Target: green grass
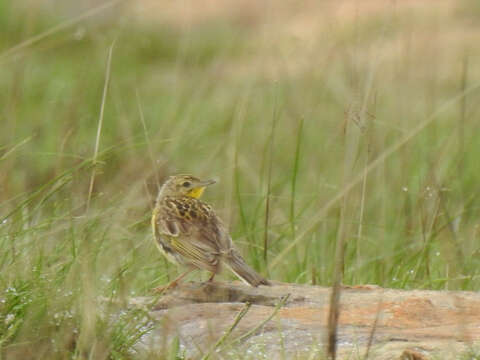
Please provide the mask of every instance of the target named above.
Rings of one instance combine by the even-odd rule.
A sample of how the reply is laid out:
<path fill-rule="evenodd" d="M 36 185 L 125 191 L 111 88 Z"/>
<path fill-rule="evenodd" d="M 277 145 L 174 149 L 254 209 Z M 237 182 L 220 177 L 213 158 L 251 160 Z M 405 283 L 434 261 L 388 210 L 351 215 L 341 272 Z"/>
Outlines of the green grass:
<path fill-rule="evenodd" d="M 168 281 L 178 271 L 162 259 L 152 245 L 149 218 L 158 185 L 168 174 L 186 172 L 203 177 L 217 176 L 221 182 L 204 196 L 225 220 L 248 262 L 275 280 L 330 286 L 333 280 L 335 247 L 340 228 L 345 241 L 344 283 L 412 289 L 480 290 L 479 204 L 478 199 L 480 141 L 478 120 L 480 97 L 478 65 L 478 48 L 462 36 L 452 42 L 448 29 L 480 32 L 473 21 L 476 2 L 464 2 L 453 15 L 403 12 L 366 16 L 356 23 L 335 24 L 304 46 L 279 31 L 262 32 L 261 22 L 225 19 L 198 22 L 189 27 L 169 23 L 141 25 L 120 10 L 110 9 L 58 31 L 12 53 L 8 50 L 70 18 L 62 11 L 56 16 L 28 11 L 10 1 L 0 3 L 0 241 L 0 358 L 102 358 L 125 359 L 135 357 L 132 349 L 141 334 L 153 325 L 146 312 L 138 310 L 123 311 L 129 296 L 148 294 L 150 289 Z M 110 77 L 97 160 L 93 158 L 109 48 L 114 42 Z M 164 344 L 172 359 L 183 351 L 175 344 Z M 365 169 L 398 143 L 403 144 L 364 173 Z M 95 179 L 91 202 L 87 210 L 89 183 L 95 167 Z M 420 124 L 430 120 L 430 124 L 410 138 L 406 138 Z M 412 37 L 412 33 L 426 32 L 427 38 Z M 292 251 L 281 253 L 294 241 Z M 443 53 L 454 42 L 455 48 Z"/>

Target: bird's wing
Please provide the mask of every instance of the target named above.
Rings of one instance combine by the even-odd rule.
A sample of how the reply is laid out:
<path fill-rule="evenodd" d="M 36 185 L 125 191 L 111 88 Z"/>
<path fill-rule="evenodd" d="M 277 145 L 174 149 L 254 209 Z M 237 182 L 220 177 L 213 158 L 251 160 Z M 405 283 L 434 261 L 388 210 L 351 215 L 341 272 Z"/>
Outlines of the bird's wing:
<path fill-rule="evenodd" d="M 199 219 L 191 219 L 182 218 L 170 214 L 170 216 L 165 216 L 158 219 L 156 223 L 158 234 L 167 241 L 170 247 L 184 257 L 185 260 L 200 268 L 213 271 L 218 267 L 218 260 L 219 250 L 214 232 L 209 230 L 209 225 L 204 223 Z"/>

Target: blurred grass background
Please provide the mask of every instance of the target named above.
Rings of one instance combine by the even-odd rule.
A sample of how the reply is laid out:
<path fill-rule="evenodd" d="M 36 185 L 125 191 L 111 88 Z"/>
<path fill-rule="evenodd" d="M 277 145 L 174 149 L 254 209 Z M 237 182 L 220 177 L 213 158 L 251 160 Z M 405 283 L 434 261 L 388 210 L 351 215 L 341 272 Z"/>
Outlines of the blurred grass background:
<path fill-rule="evenodd" d="M 0 1 L 0 275 L 0 358 L 132 358 L 136 341 L 153 326 L 147 314 L 139 310 L 118 313 L 130 296 L 149 294 L 151 288 L 167 282 L 178 271 L 163 260 L 152 244 L 149 218 L 159 182 L 174 173 L 189 173 L 221 181 L 204 195 L 229 226 L 247 261 L 264 274 L 278 281 L 331 285 L 337 239 L 345 241 L 344 283 L 411 289 L 480 290 L 479 191 L 480 117 L 480 8 L 476 1 L 338 2 L 267 2 L 216 0 L 201 2 L 114 1 L 109 3 L 46 1 L 5 1 Z M 108 90 L 103 99 L 109 47 L 112 51 Z M 99 139 L 98 157 L 94 148 Z"/>

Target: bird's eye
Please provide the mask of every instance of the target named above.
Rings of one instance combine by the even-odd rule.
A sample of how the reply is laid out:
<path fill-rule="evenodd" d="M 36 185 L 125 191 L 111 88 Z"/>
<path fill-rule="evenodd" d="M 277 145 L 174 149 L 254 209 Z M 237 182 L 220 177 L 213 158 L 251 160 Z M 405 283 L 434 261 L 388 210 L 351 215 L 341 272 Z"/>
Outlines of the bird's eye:
<path fill-rule="evenodd" d="M 182 183 L 182 186 L 185 187 L 190 187 L 191 183 L 192 182 L 186 181 Z"/>

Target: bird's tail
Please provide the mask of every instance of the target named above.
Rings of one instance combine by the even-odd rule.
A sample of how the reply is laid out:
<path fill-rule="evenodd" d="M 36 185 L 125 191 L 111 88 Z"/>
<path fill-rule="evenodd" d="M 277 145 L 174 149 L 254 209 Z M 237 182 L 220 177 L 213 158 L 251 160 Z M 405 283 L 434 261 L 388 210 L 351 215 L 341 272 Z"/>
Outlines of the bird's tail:
<path fill-rule="evenodd" d="M 227 256 L 224 257 L 224 261 L 225 265 L 231 269 L 240 279 L 252 286 L 256 287 L 259 285 L 271 285 L 269 281 L 260 275 L 247 264 L 241 256 L 236 250 L 232 249 Z"/>

